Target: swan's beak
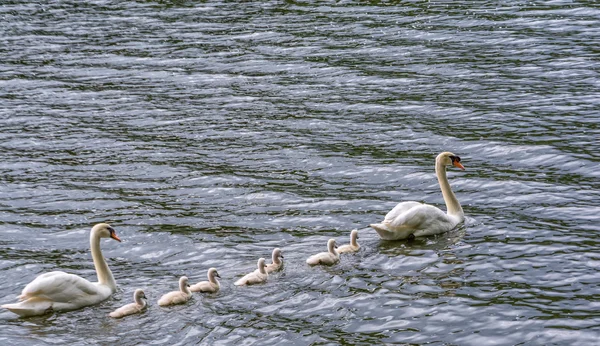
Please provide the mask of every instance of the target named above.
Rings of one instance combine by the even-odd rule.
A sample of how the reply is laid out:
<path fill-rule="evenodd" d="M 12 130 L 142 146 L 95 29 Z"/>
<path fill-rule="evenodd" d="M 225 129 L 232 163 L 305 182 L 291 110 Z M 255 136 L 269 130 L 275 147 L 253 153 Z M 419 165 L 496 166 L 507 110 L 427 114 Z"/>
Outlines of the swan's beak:
<path fill-rule="evenodd" d="M 121 242 L 121 239 L 115 234 L 117 233 L 111 232 L 110 238 L 114 239 L 120 242 Z"/>
<path fill-rule="evenodd" d="M 222 277 L 218 274 L 220 273 L 215 273 L 215 276 L 219 278 L 220 278 Z"/>
<path fill-rule="evenodd" d="M 453 166 L 454 166 L 462 170 L 465 170 L 465 168 L 461 163 L 457 161 L 453 161 Z"/>
<path fill-rule="evenodd" d="M 284 258 L 284 256 L 282 255 L 279 256 L 282 258 Z"/>

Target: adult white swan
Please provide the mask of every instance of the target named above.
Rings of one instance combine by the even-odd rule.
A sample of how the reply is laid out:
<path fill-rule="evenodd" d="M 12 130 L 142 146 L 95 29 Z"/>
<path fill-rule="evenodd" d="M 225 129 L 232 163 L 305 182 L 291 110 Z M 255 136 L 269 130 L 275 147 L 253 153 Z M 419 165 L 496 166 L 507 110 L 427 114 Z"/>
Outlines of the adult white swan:
<path fill-rule="evenodd" d="M 18 297 L 19 303 L 1 305 L 5 308 L 23 317 L 41 315 L 53 311 L 68 311 L 95 304 L 105 300 L 116 291 L 116 282 L 101 252 L 100 243 L 100 238 L 110 238 L 121 241 L 112 227 L 104 223 L 99 223 L 92 228 L 90 236 L 90 245 L 94 264 L 99 281 L 93 283 L 76 275 L 58 271 L 41 274 L 24 288 L 22 292 Z"/>
<path fill-rule="evenodd" d="M 408 202 L 401 202 L 386 215 L 384 222 L 369 225 L 375 229 L 381 238 L 387 240 L 398 240 L 422 236 L 426 236 L 446 232 L 451 230 L 464 220 L 464 213 L 462 208 L 455 195 L 451 189 L 446 174 L 446 166 L 452 165 L 464 171 L 464 167 L 460 162 L 461 158 L 450 152 L 442 152 L 436 158 L 435 169 L 436 173 L 447 209 L 447 214 L 435 207 L 417 202 L 412 201 Z"/>

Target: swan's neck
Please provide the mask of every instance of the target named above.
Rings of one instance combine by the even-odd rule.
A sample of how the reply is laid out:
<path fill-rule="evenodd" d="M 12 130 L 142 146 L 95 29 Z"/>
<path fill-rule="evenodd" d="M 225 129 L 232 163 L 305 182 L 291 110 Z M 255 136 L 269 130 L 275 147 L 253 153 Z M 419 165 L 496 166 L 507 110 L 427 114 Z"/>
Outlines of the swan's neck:
<path fill-rule="evenodd" d="M 334 255 L 337 256 L 338 256 L 338 253 L 336 249 L 335 250 L 335 246 L 331 246 L 329 249 L 329 252 Z"/>
<path fill-rule="evenodd" d="M 93 231 L 90 237 L 90 246 L 93 260 L 98 279 L 99 284 L 108 286 L 114 292 L 116 289 L 116 283 L 114 279 L 113 275 L 107 264 L 103 255 L 100 248 L 100 237 Z"/>
<path fill-rule="evenodd" d="M 272 261 L 273 263 L 278 265 L 281 264 L 281 261 L 279 256 L 274 254 L 272 257 Z"/>
<path fill-rule="evenodd" d="M 219 284 L 218 280 L 217 280 L 215 275 L 213 274 L 214 275 L 210 275 L 208 278 L 211 283 L 219 285 L 217 284 Z"/>
<path fill-rule="evenodd" d="M 258 268 L 260 273 L 263 274 L 267 274 L 267 272 L 266 272 L 264 264 L 263 265 L 259 265 Z"/>
<path fill-rule="evenodd" d="M 436 165 L 435 167 L 436 173 L 446 206 L 448 215 L 455 215 L 460 216 L 464 215 L 463 210 L 460 204 L 452 190 L 448 181 L 446 173 L 446 167 L 442 164 L 436 160 Z"/>

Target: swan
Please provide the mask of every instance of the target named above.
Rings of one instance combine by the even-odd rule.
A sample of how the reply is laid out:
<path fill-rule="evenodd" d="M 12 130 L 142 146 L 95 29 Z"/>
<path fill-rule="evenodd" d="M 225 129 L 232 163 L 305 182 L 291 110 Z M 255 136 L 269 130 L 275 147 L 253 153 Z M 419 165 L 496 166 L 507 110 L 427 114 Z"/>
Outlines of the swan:
<path fill-rule="evenodd" d="M 234 285 L 239 286 L 257 284 L 262 283 L 267 281 L 268 274 L 265 268 L 266 267 L 264 258 L 260 258 L 257 263 L 258 270 L 250 273 L 241 278 L 234 283 Z"/>
<path fill-rule="evenodd" d="M 101 223 L 96 225 L 91 229 L 90 242 L 92 257 L 99 282 L 92 282 L 73 274 L 57 271 L 41 274 L 26 286 L 18 297 L 19 303 L 1 305 L 5 308 L 23 317 L 41 315 L 54 311 L 69 311 L 96 304 L 105 300 L 116 291 L 116 282 L 101 252 L 100 243 L 100 238 L 111 238 L 121 242 L 114 229 L 106 223 Z"/>
<path fill-rule="evenodd" d="M 350 253 L 359 251 L 360 247 L 361 246 L 357 243 L 358 235 L 358 231 L 359 230 L 355 229 L 351 231 L 350 238 L 350 244 L 343 245 L 337 248 L 337 252 L 340 254 L 345 253 Z"/>
<path fill-rule="evenodd" d="M 121 318 L 133 314 L 140 313 L 146 310 L 147 306 L 146 297 L 142 289 L 136 289 L 133 295 L 134 303 L 131 303 L 117 309 L 109 314 L 110 317 L 115 318 Z"/>
<path fill-rule="evenodd" d="M 336 250 L 337 247 L 335 239 L 329 239 L 327 244 L 328 246 L 328 252 L 324 252 L 313 255 L 309 257 L 306 261 L 307 264 L 312 265 L 317 265 L 321 264 L 328 265 L 332 265 L 338 263 L 340 259 L 339 254 Z"/>
<path fill-rule="evenodd" d="M 158 301 L 158 306 L 165 306 L 181 304 L 185 303 L 191 299 L 192 294 L 189 288 L 188 279 L 186 276 L 182 276 L 179 280 L 179 285 L 180 291 L 174 291 L 164 294 Z"/>
<path fill-rule="evenodd" d="M 265 269 L 267 273 L 271 273 L 276 272 L 282 269 L 283 265 L 283 261 L 282 260 L 284 257 L 281 252 L 280 248 L 275 248 L 272 253 L 272 261 L 273 263 L 267 265 Z"/>
<path fill-rule="evenodd" d="M 190 289 L 191 292 L 199 292 L 214 293 L 219 291 L 220 287 L 220 283 L 216 278 L 220 276 L 215 268 L 210 268 L 207 273 L 208 281 L 203 281 L 191 286 Z"/>
<path fill-rule="evenodd" d="M 450 152 L 442 152 L 436 157 L 435 166 L 436 173 L 447 209 L 447 213 L 433 206 L 412 201 L 398 203 L 385 217 L 383 222 L 369 225 L 375 229 L 381 238 L 387 240 L 397 240 L 437 234 L 449 231 L 460 223 L 464 221 L 464 213 L 462 208 L 451 188 L 447 179 L 446 172 L 446 166 L 452 165 L 464 171 L 464 167 L 460 162 L 460 157 Z"/>

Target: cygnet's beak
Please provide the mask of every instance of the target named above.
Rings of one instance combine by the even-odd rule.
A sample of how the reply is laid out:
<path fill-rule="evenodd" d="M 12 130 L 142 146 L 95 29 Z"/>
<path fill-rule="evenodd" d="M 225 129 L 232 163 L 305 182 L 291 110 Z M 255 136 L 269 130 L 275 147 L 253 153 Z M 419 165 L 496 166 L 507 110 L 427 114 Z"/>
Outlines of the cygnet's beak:
<path fill-rule="evenodd" d="M 454 162 L 453 160 L 453 166 L 454 166 L 462 170 L 465 170 L 465 167 L 459 162 L 455 160 Z"/>
<path fill-rule="evenodd" d="M 215 272 L 215 276 L 219 278 L 221 278 L 218 272 Z"/>

